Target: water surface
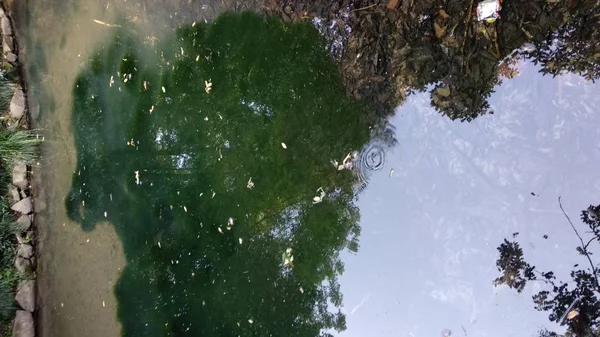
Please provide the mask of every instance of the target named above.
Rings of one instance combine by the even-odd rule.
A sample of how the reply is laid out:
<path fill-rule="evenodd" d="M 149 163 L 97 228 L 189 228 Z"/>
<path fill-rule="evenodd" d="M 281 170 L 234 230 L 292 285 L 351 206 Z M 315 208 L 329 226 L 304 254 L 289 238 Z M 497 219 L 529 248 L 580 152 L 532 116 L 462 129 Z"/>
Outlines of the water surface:
<path fill-rule="evenodd" d="M 572 234 L 555 201 L 559 194 L 572 217 L 597 199 L 600 182 L 594 174 L 599 154 L 598 86 L 569 75 L 555 78 L 542 77 L 533 66 L 523 63 L 519 77 L 504 83 L 490 99 L 496 113 L 467 124 L 452 123 L 430 108 L 428 97 L 413 95 L 391 120 L 398 143 L 391 150 L 371 140 L 362 105 L 346 100 L 332 67 L 312 28 L 230 16 L 214 26 L 203 24 L 202 6 L 162 5 L 172 11 L 151 11 L 151 2 L 129 2 L 118 7 L 127 15 L 114 15 L 115 3 L 82 2 L 55 12 L 66 24 L 56 32 L 43 25 L 51 16 L 33 15 L 29 49 L 32 67 L 32 89 L 40 97 L 42 126 L 49 131 L 42 165 L 52 186 L 45 189 L 48 206 L 42 217 L 42 247 L 46 252 L 40 262 L 41 328 L 48 336 L 187 335 L 318 335 L 320 330 L 352 336 L 435 336 L 451 330 L 454 335 L 512 336 L 535 335 L 540 327 L 554 328 L 543 313 L 534 311 L 530 297 L 540 286 L 532 285 L 523 296 L 493 285 L 497 244 L 516 232 L 533 262 L 565 276 L 577 259 Z M 361 185 L 362 175 L 345 170 L 337 171 L 330 160 L 341 162 L 349 152 L 368 148 L 359 159 L 372 168 L 368 185 Z M 122 24 L 121 30 L 94 23 L 93 19 Z"/>

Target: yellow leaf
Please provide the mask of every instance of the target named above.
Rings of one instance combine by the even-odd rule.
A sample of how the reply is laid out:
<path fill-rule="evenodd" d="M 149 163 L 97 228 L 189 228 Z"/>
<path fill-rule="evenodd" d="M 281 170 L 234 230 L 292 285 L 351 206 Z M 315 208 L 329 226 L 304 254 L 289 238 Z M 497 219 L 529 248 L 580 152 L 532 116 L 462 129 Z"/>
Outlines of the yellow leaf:
<path fill-rule="evenodd" d="M 450 17 L 444 9 L 440 9 L 439 12 L 439 14 L 442 18 L 447 19 Z"/>

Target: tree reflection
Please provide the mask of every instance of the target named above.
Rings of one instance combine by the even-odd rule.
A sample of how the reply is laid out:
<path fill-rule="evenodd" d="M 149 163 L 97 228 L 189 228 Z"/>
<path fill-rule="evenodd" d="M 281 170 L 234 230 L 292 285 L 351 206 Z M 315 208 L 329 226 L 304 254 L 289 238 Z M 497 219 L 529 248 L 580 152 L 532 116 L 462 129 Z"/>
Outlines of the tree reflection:
<path fill-rule="evenodd" d="M 572 284 L 558 280 L 552 271 L 544 272 L 529 264 L 525 259 L 521 248 L 518 242 L 505 240 L 498 248 L 499 257 L 495 264 L 502 275 L 494 281 L 495 286 L 506 285 L 521 294 L 528 282 L 534 281 L 541 282 L 543 289 L 533 296 L 533 300 L 536 310 L 548 312 L 550 321 L 567 326 L 567 331 L 564 336 L 596 336 L 600 325 L 600 301 L 597 297 L 600 293 L 600 283 L 598 279 L 598 264 L 592 259 L 591 246 L 600 242 L 600 205 L 596 206 L 591 205 L 581 212 L 581 220 L 588 227 L 591 237 L 583 238 L 567 215 L 567 219 L 580 241 L 580 245 L 576 246 L 576 250 L 582 257 L 581 265 L 575 264 L 570 274 Z M 541 337 L 562 336 L 555 332 L 544 329 L 539 332 Z"/>
<path fill-rule="evenodd" d="M 488 101 L 496 86 L 501 83 L 504 73 L 503 65 L 516 59 L 529 60 L 541 67 L 540 72 L 554 76 L 566 72 L 572 72 L 590 80 L 599 79 L 600 65 L 598 2 L 587 0 L 560 1 L 548 0 L 498 1 L 502 6 L 499 19 L 492 23 L 478 20 L 474 9 L 480 1 L 462 0 L 398 1 L 346 0 L 293 0 L 277 1 L 270 11 L 292 21 L 319 19 L 322 27 L 327 27 L 332 47 L 339 49 L 339 37 L 347 35 L 346 50 L 341 59 L 345 83 L 351 96 L 378 102 L 380 115 L 388 115 L 414 91 L 429 92 L 431 99 L 431 105 L 444 115 L 454 120 L 468 121 L 493 112 Z"/>
<path fill-rule="evenodd" d="M 73 124 L 78 160 L 66 206 L 70 217 L 89 231 L 101 220 L 114 224 L 125 249 L 127 264 L 116 287 L 123 336 L 324 336 L 345 329 L 345 317 L 341 312 L 342 298 L 336 278 L 345 269 L 338 255 L 343 248 L 358 249 L 359 212 L 354 203 L 357 174 L 347 170 L 339 171 L 329 163 L 364 145 L 369 136 L 365 109 L 347 98 L 318 34 L 308 25 L 287 25 L 278 20 L 247 15 L 224 15 L 213 24 L 179 28 L 176 38 L 155 47 L 140 47 L 137 36 L 120 31 L 113 42 L 98 52 L 80 75 L 74 89 Z M 312 203 L 319 186 L 326 192 L 322 202 Z M 281 256 L 289 251 L 293 264 Z"/>

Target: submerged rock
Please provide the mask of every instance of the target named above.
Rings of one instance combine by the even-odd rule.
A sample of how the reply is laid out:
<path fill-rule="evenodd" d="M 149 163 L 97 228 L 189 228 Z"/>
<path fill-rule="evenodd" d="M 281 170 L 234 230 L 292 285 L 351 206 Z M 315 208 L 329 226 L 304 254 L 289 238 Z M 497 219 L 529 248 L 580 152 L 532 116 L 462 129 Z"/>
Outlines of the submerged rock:
<path fill-rule="evenodd" d="M 33 205 L 30 197 L 26 197 L 18 202 L 11 206 L 11 209 L 17 212 L 19 212 L 23 214 L 28 214 L 32 212 L 33 210 Z"/>
<path fill-rule="evenodd" d="M 35 335 L 34 323 L 32 315 L 30 312 L 20 310 L 16 312 L 16 316 L 14 322 L 12 337 L 34 337 Z"/>
<path fill-rule="evenodd" d="M 10 104 L 10 108 L 9 110 L 10 116 L 16 119 L 20 119 L 24 115 L 25 107 L 25 97 L 22 89 L 18 88 L 15 92 L 11 100 Z M 7 57 L 12 53 L 8 53 L 10 54 L 6 56 L 9 62 L 13 62 L 17 60 L 12 61 Z"/>
<path fill-rule="evenodd" d="M 27 280 L 20 282 L 17 288 L 17 292 L 15 298 L 15 299 L 20 306 L 22 308 L 29 312 L 33 312 L 35 309 L 35 280 Z"/>

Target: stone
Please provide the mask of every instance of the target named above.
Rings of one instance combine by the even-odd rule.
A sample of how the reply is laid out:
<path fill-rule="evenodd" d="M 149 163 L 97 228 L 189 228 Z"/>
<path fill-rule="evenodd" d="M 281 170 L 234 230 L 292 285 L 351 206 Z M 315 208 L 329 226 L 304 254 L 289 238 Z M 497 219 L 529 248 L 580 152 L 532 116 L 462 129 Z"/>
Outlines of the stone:
<path fill-rule="evenodd" d="M 13 35 L 12 28 L 10 20 L 7 16 L 2 16 L 0 20 L 0 27 L 1 25 L 3 35 Z"/>
<path fill-rule="evenodd" d="M 27 172 L 27 168 L 26 164 L 22 163 L 18 163 L 13 167 L 12 172 L 12 181 L 13 185 L 18 187 L 22 189 L 25 189 L 28 185 Z"/>
<path fill-rule="evenodd" d="M 18 189 L 16 186 L 10 185 L 8 189 L 8 193 L 10 200 L 11 204 L 13 204 L 21 200 L 21 197 Z"/>
<path fill-rule="evenodd" d="M 3 37 L 2 44 L 4 53 L 5 52 L 14 52 L 14 39 L 12 36 L 4 35 Z"/>
<path fill-rule="evenodd" d="M 17 55 L 11 52 L 7 52 L 9 53 L 6 53 L 5 58 L 8 62 L 13 63 L 15 63 L 17 60 Z"/>
<path fill-rule="evenodd" d="M 34 253 L 33 248 L 31 245 L 27 244 L 21 244 L 18 249 L 17 252 L 17 256 L 23 257 L 27 259 L 30 259 L 33 255 Z"/>
<path fill-rule="evenodd" d="M 15 90 L 14 94 L 10 102 L 10 115 L 12 118 L 19 119 L 24 116 L 25 106 L 25 98 L 22 88 L 17 88 L 19 89 Z"/>
<path fill-rule="evenodd" d="M 20 232 L 26 232 L 31 227 L 32 221 L 29 215 L 23 214 L 17 219 L 16 223 L 18 228 Z"/>
<path fill-rule="evenodd" d="M 19 273 L 24 274 L 31 271 L 32 269 L 32 263 L 30 260 L 20 256 L 17 256 L 15 260 L 15 267 Z"/>
<path fill-rule="evenodd" d="M 35 280 L 27 280 L 19 282 L 15 299 L 20 306 L 20 307 L 29 312 L 33 312 L 35 309 Z"/>
<path fill-rule="evenodd" d="M 27 197 L 23 199 L 16 203 L 11 206 L 11 209 L 17 212 L 19 212 L 23 214 L 27 214 L 32 213 L 33 209 L 33 205 L 31 199 L 31 197 Z"/>
<path fill-rule="evenodd" d="M 34 337 L 35 335 L 34 322 L 33 317 L 31 313 L 26 311 L 18 310 L 15 317 L 12 335 L 12 337 Z"/>

